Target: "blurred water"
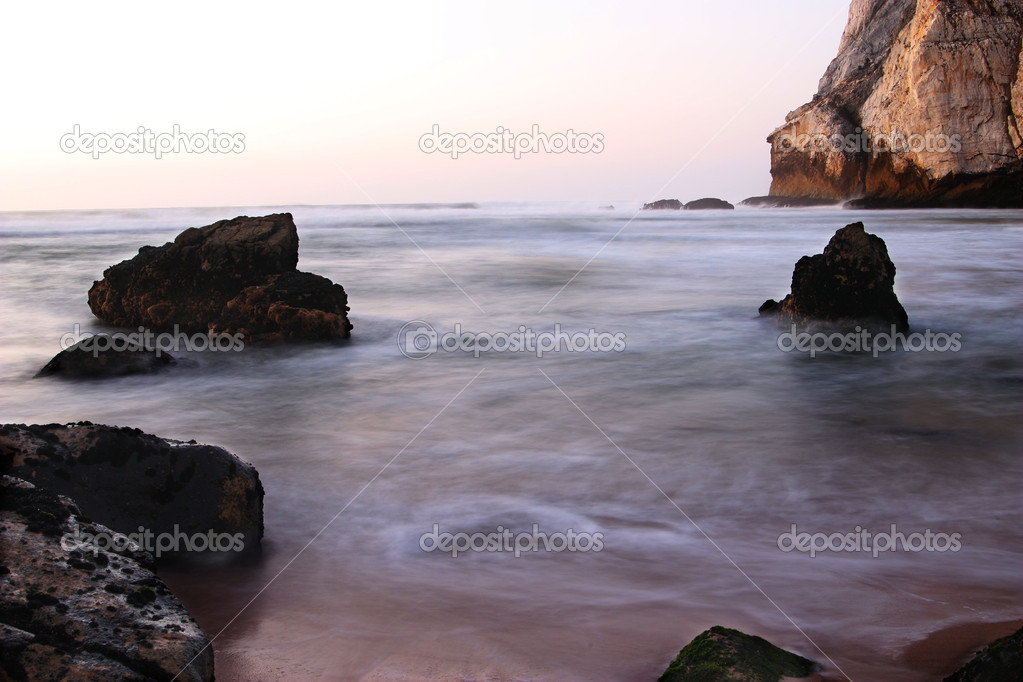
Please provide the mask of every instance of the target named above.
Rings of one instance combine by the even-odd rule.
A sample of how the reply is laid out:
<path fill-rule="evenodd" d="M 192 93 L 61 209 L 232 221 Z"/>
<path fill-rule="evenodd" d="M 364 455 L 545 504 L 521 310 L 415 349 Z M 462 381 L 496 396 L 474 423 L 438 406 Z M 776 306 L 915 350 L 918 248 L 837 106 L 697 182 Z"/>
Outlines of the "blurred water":
<path fill-rule="evenodd" d="M 215 633 L 219 678 L 643 680 L 654 678 L 683 644 L 713 623 L 741 627 L 860 679 L 928 679 L 901 657 L 907 645 L 951 624 L 1019 619 L 1023 601 L 1021 521 L 1023 369 L 1023 212 L 778 210 L 634 215 L 633 206 L 605 212 L 585 205 L 482 205 L 478 207 L 317 207 L 0 213 L 0 421 L 33 422 L 89 420 L 222 445 L 257 466 L 267 492 L 265 554 L 256 564 L 167 571 L 166 577 L 207 631 Z M 345 285 L 355 328 L 352 342 L 192 354 L 193 364 L 162 375 L 89 383 L 31 379 L 77 322 L 85 330 L 105 329 L 88 311 L 86 291 L 105 268 L 192 225 L 282 210 L 293 212 L 301 239 L 299 267 Z M 760 302 L 786 294 L 796 259 L 821 250 L 836 229 L 856 219 L 883 238 L 898 269 L 895 287 L 915 329 L 962 334 L 961 352 L 810 357 L 778 351 L 775 331 L 754 318 Z M 518 329 L 624 332 L 628 348 L 621 353 L 439 354 L 415 361 L 400 354 L 395 334 L 412 319 L 436 328 L 506 333 Z M 420 551 L 419 538 L 436 524 L 451 531 L 529 530 L 534 522 L 544 531 L 602 532 L 602 552 L 444 555 Z M 777 538 L 794 524 L 811 532 L 851 532 L 856 527 L 962 533 L 960 552 L 831 553 L 815 556 L 778 550 Z"/>

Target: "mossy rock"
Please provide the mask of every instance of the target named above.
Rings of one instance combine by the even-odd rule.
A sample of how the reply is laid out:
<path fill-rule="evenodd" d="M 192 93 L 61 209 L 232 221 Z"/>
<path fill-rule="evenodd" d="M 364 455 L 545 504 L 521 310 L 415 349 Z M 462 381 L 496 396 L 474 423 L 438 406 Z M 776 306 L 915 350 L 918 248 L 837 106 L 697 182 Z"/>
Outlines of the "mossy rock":
<path fill-rule="evenodd" d="M 808 676 L 820 668 L 814 662 L 779 648 L 764 639 L 720 626 L 715 626 L 699 635 L 681 650 L 657 682 L 777 682 L 783 677 L 801 678 Z"/>
<path fill-rule="evenodd" d="M 971 661 L 952 675 L 946 678 L 943 682 L 1017 682 L 1023 679 L 1023 627 L 1013 634 L 997 640 L 978 653 Z"/>

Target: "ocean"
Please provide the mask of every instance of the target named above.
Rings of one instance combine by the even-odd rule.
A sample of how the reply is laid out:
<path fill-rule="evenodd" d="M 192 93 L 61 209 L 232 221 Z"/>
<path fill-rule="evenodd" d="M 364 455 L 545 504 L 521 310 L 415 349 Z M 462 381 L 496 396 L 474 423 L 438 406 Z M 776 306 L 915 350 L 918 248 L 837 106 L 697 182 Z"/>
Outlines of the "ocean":
<path fill-rule="evenodd" d="M 927 680 L 949 671 L 964 652 L 949 646 L 921 656 L 938 632 L 1023 620 L 1023 211 L 779 209 L 691 212 L 637 212 L 638 205 L 482 204 L 477 205 L 313 206 L 0 213 L 0 421 L 38 423 L 86 420 L 219 445 L 256 465 L 266 490 L 263 553 L 256 561 L 169 568 L 160 572 L 215 642 L 217 679 L 328 679 L 655 680 L 682 646 L 712 624 L 739 628 L 822 663 L 834 678 Z M 350 342 L 249 347 L 239 352 L 186 352 L 168 373 L 91 382 L 32 378 L 73 331 L 110 331 L 87 308 L 87 291 L 104 269 L 193 225 L 283 211 L 293 213 L 300 236 L 299 269 L 325 276 L 346 287 L 354 330 Z M 895 288 L 915 331 L 957 339 L 953 347 L 865 352 L 781 350 L 778 329 L 756 317 L 761 302 L 787 294 L 796 259 L 822 250 L 837 229 L 856 220 L 884 239 L 897 269 Z M 479 545 L 452 556 L 429 537 L 480 538 L 507 532 L 523 551 Z M 864 532 L 900 539 L 894 548 L 865 547 Z M 559 344 L 549 352 L 524 351 L 527 337 Z M 854 543 L 829 545 L 835 533 Z"/>

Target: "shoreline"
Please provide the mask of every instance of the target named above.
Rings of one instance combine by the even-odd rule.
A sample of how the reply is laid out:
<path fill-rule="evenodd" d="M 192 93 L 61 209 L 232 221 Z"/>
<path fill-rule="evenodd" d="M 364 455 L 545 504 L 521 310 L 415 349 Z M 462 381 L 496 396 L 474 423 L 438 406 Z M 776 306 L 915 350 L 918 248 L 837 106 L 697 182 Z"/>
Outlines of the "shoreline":
<path fill-rule="evenodd" d="M 945 627 L 932 633 L 923 639 L 914 642 L 905 647 L 898 659 L 913 669 L 940 679 L 952 674 L 969 662 L 977 652 L 996 640 L 1009 635 L 1023 627 L 1023 618 L 1016 620 L 989 622 L 969 622 Z"/>

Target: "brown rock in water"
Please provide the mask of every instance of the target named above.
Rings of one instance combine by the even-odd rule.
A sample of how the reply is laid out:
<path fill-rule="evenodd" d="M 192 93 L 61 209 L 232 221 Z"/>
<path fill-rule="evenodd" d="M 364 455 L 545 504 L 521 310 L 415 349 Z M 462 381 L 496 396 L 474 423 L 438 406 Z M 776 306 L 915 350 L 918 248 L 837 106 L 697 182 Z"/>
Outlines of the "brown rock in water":
<path fill-rule="evenodd" d="M 263 489 L 255 468 L 220 447 L 168 440 L 132 429 L 82 423 L 65 425 L 0 424 L 0 474 L 13 475 L 73 499 L 87 516 L 123 534 L 136 533 L 140 525 L 156 534 L 165 533 L 241 535 L 242 546 L 216 555 L 230 559 L 237 548 L 249 553 L 258 551 L 263 531 Z M 189 549 L 182 546 L 157 558 L 187 558 Z M 207 556 L 213 555 L 207 548 L 195 548 Z"/>
<path fill-rule="evenodd" d="M 151 555 L 134 549 L 108 549 L 71 540 L 75 535 L 112 538 L 113 530 L 85 519 L 73 501 L 14 477 L 0 475 L 0 680 L 169 680 L 173 678 L 189 682 L 213 681 L 214 659 L 210 640 L 162 581 L 154 573 Z"/>
<path fill-rule="evenodd" d="M 244 217 L 221 221 L 202 228 L 189 228 L 161 247 L 142 246 L 137 256 L 108 268 L 89 291 L 89 305 L 95 315 L 109 324 L 127 327 L 144 327 L 157 331 L 179 331 L 189 333 L 243 334 L 246 340 L 273 340 L 290 339 L 325 340 L 349 337 L 352 326 L 348 319 L 347 296 L 342 287 L 323 277 L 298 271 L 298 234 L 291 215 L 286 213 L 254 218 Z"/>
<path fill-rule="evenodd" d="M 786 123 L 771 133 L 771 196 L 854 199 L 853 205 L 874 207 L 895 206 L 1023 206 L 1023 45 L 1023 4 L 1018 0 L 853 0 L 838 54 L 825 73 L 813 100 L 787 115 Z"/>
<path fill-rule="evenodd" d="M 783 322 L 806 326 L 818 325 L 851 329 L 858 325 L 864 328 L 888 330 L 894 324 L 899 332 L 908 330 L 908 317 L 893 289 L 896 268 L 890 259 L 884 241 L 875 235 L 866 233 L 862 223 L 857 222 L 846 226 L 835 233 L 822 254 L 802 257 L 795 265 L 790 293 L 780 303 L 769 299 L 760 308 L 760 315 L 777 315 Z"/>

